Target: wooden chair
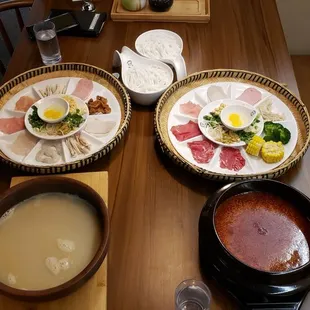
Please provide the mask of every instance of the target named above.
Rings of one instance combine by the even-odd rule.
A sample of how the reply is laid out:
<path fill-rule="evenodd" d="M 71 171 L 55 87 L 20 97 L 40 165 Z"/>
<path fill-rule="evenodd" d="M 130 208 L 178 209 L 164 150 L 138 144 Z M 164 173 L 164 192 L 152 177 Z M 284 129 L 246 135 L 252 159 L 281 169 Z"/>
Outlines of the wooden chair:
<path fill-rule="evenodd" d="M 22 31 L 24 27 L 24 24 L 22 16 L 20 10 L 20 8 L 25 7 L 31 7 L 33 3 L 33 0 L 5 0 L 7 1 L 0 2 L 0 12 L 6 11 L 7 10 L 14 9 L 16 14 L 16 16 L 20 30 Z M 14 49 L 13 45 L 1 19 L 0 20 L 0 33 L 2 37 L 7 49 L 11 56 L 13 55 Z M 4 65 L 2 61 L 0 59 L 0 71 L 2 75 L 4 75 L 6 70 Z"/>

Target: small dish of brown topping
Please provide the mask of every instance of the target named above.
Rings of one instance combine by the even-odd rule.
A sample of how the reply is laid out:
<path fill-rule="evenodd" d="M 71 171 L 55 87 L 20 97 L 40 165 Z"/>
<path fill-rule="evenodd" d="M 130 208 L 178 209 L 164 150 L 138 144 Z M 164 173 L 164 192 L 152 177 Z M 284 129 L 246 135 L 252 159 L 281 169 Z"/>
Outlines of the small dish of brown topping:
<path fill-rule="evenodd" d="M 100 96 L 96 96 L 96 99 L 90 99 L 87 104 L 88 104 L 89 112 L 90 115 L 97 114 L 107 114 L 111 113 L 111 109 L 109 105 L 108 104 L 108 100 L 104 97 Z"/>

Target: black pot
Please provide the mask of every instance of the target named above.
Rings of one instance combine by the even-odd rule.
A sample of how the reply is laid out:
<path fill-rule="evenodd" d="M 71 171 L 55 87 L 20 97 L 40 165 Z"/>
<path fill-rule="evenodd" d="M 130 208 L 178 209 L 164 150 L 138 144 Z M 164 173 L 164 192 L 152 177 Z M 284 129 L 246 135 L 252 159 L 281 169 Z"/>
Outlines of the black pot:
<path fill-rule="evenodd" d="M 289 271 L 275 273 L 262 271 L 249 267 L 238 260 L 227 251 L 216 233 L 214 219 L 216 211 L 220 204 L 227 199 L 238 194 L 255 191 L 272 193 L 286 200 L 296 207 L 305 217 L 310 218 L 310 199 L 306 196 L 294 188 L 285 184 L 276 181 L 268 180 L 249 180 L 224 186 L 210 197 L 203 208 L 200 216 L 199 225 L 199 250 L 201 271 L 203 275 L 211 275 L 222 285 L 246 305 L 258 303 L 253 309 L 276 309 L 275 307 L 267 308 L 259 307 L 260 302 L 270 303 L 287 302 L 294 301 L 294 305 L 299 305 L 305 292 L 310 289 L 310 263 Z M 293 307 L 284 309 L 297 309 L 298 307 Z"/>
<path fill-rule="evenodd" d="M 149 0 L 149 3 L 150 7 L 153 11 L 162 12 L 169 10 L 173 4 L 174 0 Z"/>

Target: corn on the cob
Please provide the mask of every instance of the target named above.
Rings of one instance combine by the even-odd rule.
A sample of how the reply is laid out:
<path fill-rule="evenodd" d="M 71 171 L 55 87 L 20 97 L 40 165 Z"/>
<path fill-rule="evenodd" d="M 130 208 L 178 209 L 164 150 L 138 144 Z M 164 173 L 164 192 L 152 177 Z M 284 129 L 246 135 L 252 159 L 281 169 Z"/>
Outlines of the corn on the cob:
<path fill-rule="evenodd" d="M 284 147 L 282 143 L 283 142 L 279 142 L 269 141 L 265 143 L 262 148 L 261 153 L 263 160 L 267 163 L 274 163 L 278 162 L 282 160 L 284 156 Z"/>
<path fill-rule="evenodd" d="M 259 136 L 254 136 L 250 141 L 248 145 L 247 144 L 246 152 L 251 155 L 255 156 L 259 156 L 259 154 L 263 145 L 265 142 L 263 138 Z"/>

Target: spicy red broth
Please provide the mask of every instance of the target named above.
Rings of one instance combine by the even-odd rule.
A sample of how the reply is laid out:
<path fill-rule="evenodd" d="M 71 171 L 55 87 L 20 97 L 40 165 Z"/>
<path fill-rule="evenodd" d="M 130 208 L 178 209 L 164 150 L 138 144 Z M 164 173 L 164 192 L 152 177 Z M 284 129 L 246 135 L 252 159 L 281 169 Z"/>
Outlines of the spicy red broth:
<path fill-rule="evenodd" d="M 231 197 L 225 201 L 218 207 L 215 217 L 215 227 L 221 241 L 227 250 L 236 258 L 243 263 L 253 268 L 264 271 L 271 272 L 278 272 L 291 270 L 306 264 L 309 260 L 309 247 L 308 242 L 310 234 L 309 223 L 307 219 L 295 208 L 288 202 L 277 196 L 268 193 L 260 192 L 250 192 Z"/>

